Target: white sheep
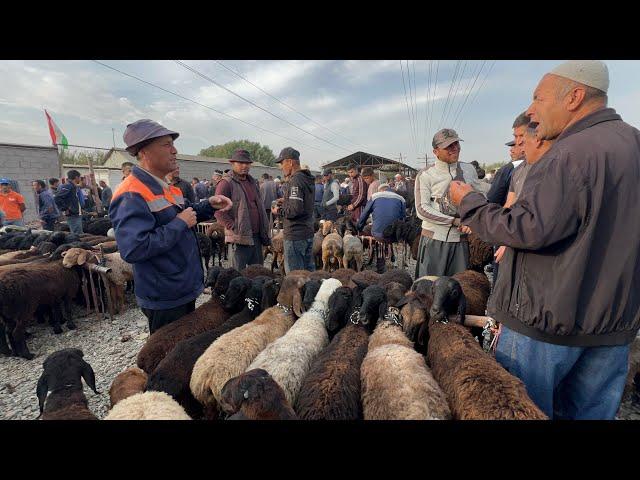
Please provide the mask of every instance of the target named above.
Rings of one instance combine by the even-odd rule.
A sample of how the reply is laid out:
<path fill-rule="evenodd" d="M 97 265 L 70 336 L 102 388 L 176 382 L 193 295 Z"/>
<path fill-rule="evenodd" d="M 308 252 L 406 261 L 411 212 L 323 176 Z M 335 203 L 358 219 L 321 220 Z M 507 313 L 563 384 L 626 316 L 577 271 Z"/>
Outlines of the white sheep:
<path fill-rule="evenodd" d="M 116 404 L 105 418 L 105 420 L 191 420 L 181 405 L 176 402 L 172 397 L 163 392 L 150 391 L 133 395 L 120 401 Z"/>
<path fill-rule="evenodd" d="M 259 354 L 247 369 L 247 371 L 254 369 L 265 369 L 283 390 L 289 403 L 293 405 L 305 377 L 309 370 L 311 364 L 321 350 L 325 348 L 329 342 L 328 336 L 324 321 L 329 308 L 328 301 L 332 293 L 343 284 L 337 279 L 328 279 L 323 281 L 313 303 L 312 308 L 299 318 L 286 334 L 269 345 Z"/>

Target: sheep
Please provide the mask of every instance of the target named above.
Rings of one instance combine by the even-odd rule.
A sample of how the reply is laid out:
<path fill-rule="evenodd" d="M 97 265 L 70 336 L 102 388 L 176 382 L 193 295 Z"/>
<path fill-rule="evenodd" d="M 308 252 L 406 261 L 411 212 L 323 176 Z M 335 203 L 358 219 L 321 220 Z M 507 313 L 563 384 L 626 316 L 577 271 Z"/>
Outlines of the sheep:
<path fill-rule="evenodd" d="M 219 223 L 215 222 L 209 225 L 206 229 L 205 234 L 210 238 L 212 247 L 213 257 L 213 262 L 215 265 L 215 255 L 217 251 L 218 257 L 218 262 L 219 266 L 222 266 L 222 259 L 223 253 L 225 261 L 227 259 L 227 255 L 225 239 L 225 231 L 224 226 Z"/>
<path fill-rule="evenodd" d="M 81 377 L 96 394 L 101 394 L 96 390 L 94 370 L 83 358 L 84 354 L 80 349 L 69 348 L 54 352 L 47 357 L 43 363 L 43 371 L 37 383 L 36 391 L 40 412 L 39 418 L 43 420 L 97 420 L 96 416 L 89 410 L 87 400 L 83 392 Z"/>
<path fill-rule="evenodd" d="M 190 383 L 191 392 L 196 399 L 205 406 L 209 406 L 219 403 L 222 388 L 228 380 L 244 372 L 248 366 L 267 345 L 283 335 L 293 324 L 297 316 L 301 316 L 301 288 L 308 281 L 309 277 L 300 275 L 289 275 L 284 279 L 278 295 L 278 305 L 270 308 L 261 313 L 256 319 L 221 336 L 215 341 L 211 345 L 199 359 L 194 366 Z"/>
<path fill-rule="evenodd" d="M 315 266 L 317 270 L 322 269 L 322 243 L 325 237 L 322 228 L 324 222 L 322 219 L 320 222 L 320 229 L 318 229 L 314 235 L 313 239 L 312 252 L 312 256 L 314 259 Z"/>
<path fill-rule="evenodd" d="M 301 290 L 302 302 L 302 307 L 301 311 L 304 313 L 308 311 L 311 308 L 317 294 L 323 282 L 323 279 L 314 278 L 310 278 L 310 280 L 302 286 Z"/>
<path fill-rule="evenodd" d="M 454 419 L 498 420 L 515 419 L 548 419 L 528 396 L 524 384 L 518 379 L 509 373 L 490 355 L 486 354 L 475 340 L 467 328 L 461 325 L 464 320 L 464 310 L 461 305 L 464 297 L 460 284 L 451 277 L 442 277 L 435 281 L 433 287 L 434 293 L 433 302 L 429 312 L 429 319 L 419 332 L 419 336 L 423 338 L 428 327 L 428 361 L 436 380 L 446 394 Z M 452 322 L 442 323 L 453 313 L 458 313 L 458 323 Z"/>
<path fill-rule="evenodd" d="M 117 251 L 118 251 L 117 242 L 114 240 L 109 240 L 111 241 L 107 241 L 97 244 L 96 247 L 103 253 L 113 253 Z"/>
<path fill-rule="evenodd" d="M 295 402 L 299 389 L 312 361 L 329 342 L 326 328 L 324 322 L 324 318 L 329 307 L 328 302 L 332 294 L 341 284 L 337 279 L 328 279 L 321 284 L 311 308 L 297 320 L 287 333 L 266 347 L 247 368 L 247 371 L 255 369 L 265 369 L 284 391 L 287 401 L 292 404 Z"/>
<path fill-rule="evenodd" d="M 62 315 L 62 305 L 70 302 L 75 296 L 80 284 L 79 276 L 75 271 L 64 268 L 60 261 L 50 263 L 5 266 L 0 269 L 0 320 L 6 327 L 13 354 L 30 360 L 35 356 L 29 352 L 25 339 L 25 330 L 39 306 L 49 306 L 53 308 L 53 323 L 57 325 L 53 331 L 59 330 L 59 319 Z M 70 318 L 67 323 L 68 329 L 76 329 L 75 325 Z"/>
<path fill-rule="evenodd" d="M 202 405 L 192 396 L 189 386 L 190 380 L 194 365 L 198 359 L 217 338 L 226 333 L 251 321 L 264 310 L 276 304 L 276 299 L 279 289 L 279 281 L 271 279 L 259 278 L 250 281 L 243 277 L 237 277 L 231 281 L 225 301 L 231 303 L 240 302 L 245 305 L 242 311 L 231 316 L 228 320 L 218 327 L 178 342 L 174 349 L 159 363 L 154 371 L 149 377 L 146 386 L 146 391 L 164 391 L 178 401 L 192 418 L 200 418 L 203 414 Z M 212 418 L 217 418 L 217 410 L 210 408 L 206 414 Z"/>
<path fill-rule="evenodd" d="M 285 272 L 284 269 L 284 233 L 281 231 L 272 237 L 271 242 L 271 246 L 267 247 L 267 251 L 272 253 L 273 256 L 271 266 L 271 272 L 279 265 L 280 271 L 283 276 Z"/>
<path fill-rule="evenodd" d="M 282 389 L 264 369 L 253 369 L 229 380 L 223 387 L 221 396 L 220 407 L 226 414 L 230 415 L 226 420 L 287 420 L 296 419 L 296 416 Z"/>
<path fill-rule="evenodd" d="M 252 279 L 257 277 L 262 276 L 270 278 L 276 278 L 277 275 L 270 270 L 264 267 L 263 265 L 254 264 L 246 267 L 239 273 L 244 277 Z"/>
<path fill-rule="evenodd" d="M 114 305 L 115 312 L 119 313 L 123 310 L 125 301 L 125 283 L 133 281 L 133 266 L 123 260 L 119 252 L 117 252 L 103 255 L 104 265 L 111 270 L 105 275 L 108 281 L 108 286 Z M 81 266 L 86 263 L 98 263 L 98 256 L 93 252 L 79 248 L 71 248 L 63 253 L 63 264 L 67 269 L 77 265 Z"/>
<path fill-rule="evenodd" d="M 204 261 L 204 265 L 207 272 L 208 272 L 209 268 L 210 259 L 212 255 L 212 250 L 213 248 L 211 239 L 203 233 L 197 232 L 196 234 L 198 243 L 199 251 L 200 255 Z M 215 264 L 215 258 L 214 261 Z"/>
<path fill-rule="evenodd" d="M 191 420 L 191 418 L 177 402 L 164 392 L 157 392 L 156 391 L 139 393 L 135 394 L 117 403 L 105 418 L 105 420 Z"/>
<path fill-rule="evenodd" d="M 137 367 L 130 367 L 119 374 L 114 380 L 110 388 L 109 392 L 111 407 L 115 406 L 120 401 L 133 395 L 144 391 L 148 378 L 146 373 Z"/>
<path fill-rule="evenodd" d="M 349 285 L 351 279 L 356 272 L 352 269 L 348 268 L 340 268 L 331 273 L 331 277 L 339 280 L 342 285 Z"/>
<path fill-rule="evenodd" d="M 322 226 L 322 230 L 325 237 L 322 243 L 322 255 L 323 269 L 330 272 L 330 267 L 333 265 L 336 269 L 342 267 L 343 247 L 342 237 L 337 233 L 333 231 L 333 225 L 331 221 L 325 221 Z"/>
<path fill-rule="evenodd" d="M 355 325 L 352 321 L 335 335 L 328 346 L 316 357 L 302 383 L 294 405 L 294 410 L 301 420 L 353 420 L 362 419 L 362 407 L 360 397 L 360 367 L 366 353 L 370 329 L 375 328 L 375 321 L 365 325 L 358 320 Z M 330 307 L 326 320 L 326 325 L 329 332 L 335 331 L 352 317 L 351 312 L 357 313 L 360 303 L 359 287 L 353 290 L 346 287 L 338 287 L 327 301 Z"/>
<path fill-rule="evenodd" d="M 365 420 L 445 420 L 451 418 L 451 413 L 444 394 L 436 382 L 423 357 L 413 349 L 413 344 L 402 331 L 401 317 L 393 314 L 394 302 L 389 300 L 382 286 L 374 285 L 366 288 L 363 293 L 364 300 L 361 309 L 361 316 L 373 313 L 378 315 L 378 325 L 369 340 L 367 353 L 361 365 L 361 375 L 363 414 Z M 400 284 L 393 282 L 389 285 L 402 288 Z M 387 301 L 392 306 L 387 309 Z"/>
<path fill-rule="evenodd" d="M 375 284 L 379 282 L 381 277 L 379 273 L 369 270 L 365 270 L 358 272 L 352 276 L 348 285 L 350 287 L 355 289 L 359 282 L 361 284 L 367 286 Z"/>
<path fill-rule="evenodd" d="M 85 222 L 83 220 L 83 232 L 96 235 L 106 236 L 110 228 L 113 228 L 109 217 L 103 217 L 101 218 L 89 219 Z"/>
<path fill-rule="evenodd" d="M 343 257 L 342 257 L 344 268 L 351 268 L 355 267 L 356 272 L 362 270 L 363 260 L 363 247 L 362 242 L 358 237 L 351 234 L 348 230 L 344 235 L 343 240 Z"/>
<path fill-rule="evenodd" d="M 180 341 L 217 327 L 227 320 L 231 314 L 236 313 L 226 311 L 223 307 L 222 301 L 218 295 L 212 294 L 211 299 L 201 305 L 192 312 L 177 320 L 161 328 L 152 334 L 137 355 L 137 365 L 148 374 L 151 374 L 159 363 L 176 345 Z M 227 289 L 232 278 L 239 275 L 236 270 L 224 270 L 218 276 L 214 290 Z"/>
<path fill-rule="evenodd" d="M 413 280 L 411 276 L 407 271 L 399 269 L 391 269 L 381 275 L 379 281 L 378 279 L 377 285 L 384 287 L 387 283 L 396 282 L 401 284 L 405 287 L 405 291 L 410 289 L 413 284 Z"/>
<path fill-rule="evenodd" d="M 309 273 L 311 274 L 309 275 L 311 279 L 324 280 L 330 278 L 332 278 L 333 275 L 329 272 L 327 272 L 323 270 L 317 270 Z"/>
<path fill-rule="evenodd" d="M 482 273 L 484 272 L 484 266 L 493 262 L 493 247 L 489 244 L 483 241 L 475 234 L 471 233 L 468 238 L 469 254 L 469 269 Z"/>
<path fill-rule="evenodd" d="M 460 283 L 463 291 L 466 303 L 465 313 L 471 315 L 485 315 L 488 298 L 491 292 L 491 285 L 485 274 L 471 270 L 458 273 L 451 277 L 455 279 Z"/>

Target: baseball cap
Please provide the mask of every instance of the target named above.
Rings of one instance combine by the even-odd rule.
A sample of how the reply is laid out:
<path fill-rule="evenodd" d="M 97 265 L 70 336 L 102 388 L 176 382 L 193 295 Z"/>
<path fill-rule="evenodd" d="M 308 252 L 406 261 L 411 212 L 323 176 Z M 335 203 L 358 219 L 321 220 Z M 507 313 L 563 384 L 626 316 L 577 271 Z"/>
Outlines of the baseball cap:
<path fill-rule="evenodd" d="M 432 142 L 432 148 L 445 148 L 457 141 L 463 141 L 458 136 L 454 129 L 443 128 L 434 135 Z"/>
<path fill-rule="evenodd" d="M 280 163 L 286 159 L 290 159 L 299 160 L 300 154 L 298 151 L 291 147 L 287 147 L 283 149 L 282 150 L 276 160 L 276 163 Z"/>
<path fill-rule="evenodd" d="M 231 160 L 232 162 L 247 163 L 253 163 L 253 160 L 251 158 L 250 152 L 246 150 L 242 149 L 236 149 L 232 155 Z"/>
<path fill-rule="evenodd" d="M 505 145 L 510 147 L 515 146 L 515 140 L 512 140 L 506 143 L 505 144 Z"/>
<path fill-rule="evenodd" d="M 6 178 L 2 177 L 4 178 L 0 178 L 0 184 L 9 184 L 11 183 L 10 179 Z"/>
<path fill-rule="evenodd" d="M 170 130 L 158 123 L 150 119 L 141 119 L 128 125 L 123 135 L 124 143 L 127 145 L 126 150 L 132 155 L 136 156 L 139 150 L 138 145 L 144 141 L 169 135 L 175 140 L 179 137 L 179 133 Z"/>

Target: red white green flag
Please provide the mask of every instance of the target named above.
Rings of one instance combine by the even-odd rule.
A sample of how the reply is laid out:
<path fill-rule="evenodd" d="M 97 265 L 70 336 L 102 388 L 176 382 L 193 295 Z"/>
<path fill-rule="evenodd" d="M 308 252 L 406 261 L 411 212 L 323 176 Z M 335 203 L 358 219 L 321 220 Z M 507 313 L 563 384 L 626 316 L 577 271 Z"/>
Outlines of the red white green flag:
<path fill-rule="evenodd" d="M 66 137 L 52 119 L 48 113 L 45 108 L 45 114 L 47 119 L 50 135 L 54 146 L 61 144 L 64 149 L 68 148 L 68 141 Z"/>

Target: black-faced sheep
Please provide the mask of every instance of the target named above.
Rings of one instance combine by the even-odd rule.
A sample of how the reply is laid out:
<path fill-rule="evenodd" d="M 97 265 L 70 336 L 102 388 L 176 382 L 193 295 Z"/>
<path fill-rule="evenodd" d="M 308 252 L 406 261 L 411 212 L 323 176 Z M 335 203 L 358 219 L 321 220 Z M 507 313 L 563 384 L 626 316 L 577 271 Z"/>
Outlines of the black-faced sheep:
<path fill-rule="evenodd" d="M 121 401 L 114 406 L 104 420 L 192 420 L 180 405 L 170 396 L 163 392 L 151 392 L 137 393 Z"/>
<path fill-rule="evenodd" d="M 327 329 L 333 331 L 348 322 L 333 338 L 330 343 L 317 357 L 309 368 L 309 372 L 303 381 L 293 408 L 300 419 L 309 420 L 353 420 L 362 419 L 360 368 L 367 351 L 367 346 L 370 330 L 375 328 L 375 322 L 364 325 L 359 321 L 354 325 L 352 312 L 358 312 L 360 306 L 359 299 L 354 299 L 355 291 L 345 287 L 338 287 L 331 296 L 328 303 L 330 307 L 326 321 Z"/>
<path fill-rule="evenodd" d="M 130 367 L 119 374 L 113 381 L 109 391 L 111 406 L 112 407 L 120 401 L 133 395 L 144 391 L 148 378 L 146 373 L 137 367 Z"/>
<path fill-rule="evenodd" d="M 199 251 L 200 255 L 203 260 L 206 271 L 210 270 L 209 269 L 209 265 L 212 254 L 212 250 L 213 248 L 211 239 L 203 233 L 197 231 L 197 236 Z M 215 264 L 215 258 L 214 261 Z"/>
<path fill-rule="evenodd" d="M 137 359 L 137 365 L 148 374 L 151 374 L 160 362 L 176 345 L 180 341 L 220 326 L 235 312 L 225 311 L 221 298 L 214 292 L 222 290 L 226 291 L 232 279 L 240 274 L 235 270 L 224 270 L 219 274 L 210 300 L 202 304 L 192 312 L 177 320 L 161 328 L 152 334 L 138 354 Z"/>
<path fill-rule="evenodd" d="M 388 300 L 385 290 L 378 285 L 367 287 L 363 293 L 364 300 L 361 312 L 362 316 L 378 313 L 378 324 L 369 341 L 367 354 L 362 362 L 361 371 L 363 414 L 365 420 L 422 420 L 451 419 L 451 413 L 444 394 L 436 382 L 423 357 L 413 349 L 413 344 L 402 331 L 401 318 L 391 301 L 387 310 L 383 312 Z M 390 285 L 403 287 L 393 282 Z"/>
<path fill-rule="evenodd" d="M 548 419 L 528 396 L 524 384 L 498 364 L 494 357 L 484 352 L 466 327 L 454 322 L 442 323 L 449 315 L 458 313 L 464 321 L 464 314 L 460 314 L 463 294 L 448 297 L 442 292 L 451 289 L 452 278 L 442 277 L 434 282 L 434 291 L 440 293 L 435 296 L 429 313 L 428 330 L 429 334 L 428 349 L 428 360 L 435 378 L 447 396 L 454 419 L 499 420 L 515 419 L 519 420 L 530 419 Z"/>
<path fill-rule="evenodd" d="M 216 340 L 211 345 L 199 359 L 194 366 L 190 383 L 191 392 L 196 399 L 206 407 L 219 402 L 222 388 L 228 380 L 243 373 L 256 356 L 270 343 L 285 334 L 295 321 L 297 315 L 301 315 L 301 288 L 308 281 L 309 277 L 300 275 L 288 275 L 283 281 L 278 297 L 278 305 L 267 309 L 254 320 L 223 335 Z"/>
<path fill-rule="evenodd" d="M 0 321 L 4 322 L 11 346 L 14 354 L 27 359 L 32 359 L 34 355 L 29 352 L 24 336 L 26 327 L 33 318 L 39 306 L 48 306 L 52 308 L 55 316 L 54 323 L 59 324 L 59 320 L 62 316 L 62 304 L 70 302 L 75 296 L 80 284 L 79 276 L 75 271 L 64 268 L 61 261 L 40 264 L 12 265 L 0 268 Z M 67 326 L 71 329 L 76 328 L 72 321 L 68 321 Z"/>
<path fill-rule="evenodd" d="M 329 308 L 328 301 L 334 291 L 342 285 L 335 279 L 329 279 L 322 282 L 311 306 L 295 323 L 285 334 L 266 347 L 247 368 L 247 371 L 254 369 L 265 369 L 284 391 L 289 404 L 295 403 L 298 392 L 313 360 L 327 345 L 329 341 L 324 319 Z M 306 284 L 308 288 L 313 280 Z"/>
<path fill-rule="evenodd" d="M 97 420 L 96 416 L 89 410 L 87 400 L 83 392 L 82 378 L 93 391 L 98 394 L 95 384 L 95 375 L 93 369 L 83 358 L 83 351 L 73 348 L 60 350 L 50 354 L 43 363 L 43 372 L 38 380 L 36 392 L 42 420 Z"/>
<path fill-rule="evenodd" d="M 202 406 L 192 395 L 189 387 L 192 371 L 197 360 L 218 337 L 255 319 L 262 311 L 275 305 L 279 287 L 279 281 L 261 278 L 250 280 L 243 277 L 237 277 L 231 281 L 225 301 L 230 303 L 241 302 L 244 306 L 242 311 L 233 315 L 226 321 L 218 327 L 181 341 L 175 347 L 158 365 L 147 381 L 146 391 L 164 391 L 170 395 L 183 406 L 189 415 L 193 418 L 200 418 L 203 414 Z M 206 411 L 208 418 L 213 419 L 218 417 L 215 405 Z"/>
<path fill-rule="evenodd" d="M 322 284 L 323 280 L 315 278 L 311 278 L 302 288 L 301 292 L 302 296 L 302 312 L 307 312 L 311 307 Z"/>
<path fill-rule="evenodd" d="M 218 265 L 222 267 L 222 256 L 226 261 L 227 255 L 225 239 L 224 226 L 216 222 L 210 224 L 207 228 L 205 233 L 210 239 L 212 247 L 213 258 L 213 262 L 215 265 L 215 258 L 216 252 L 218 255 Z"/>
<path fill-rule="evenodd" d="M 230 380 L 223 386 L 220 403 L 221 409 L 229 416 L 227 420 L 289 420 L 296 419 L 295 413 L 288 402 L 282 389 L 264 369 L 252 369 Z"/>

